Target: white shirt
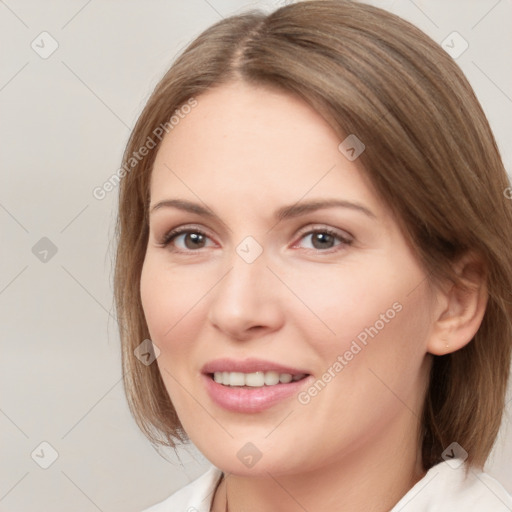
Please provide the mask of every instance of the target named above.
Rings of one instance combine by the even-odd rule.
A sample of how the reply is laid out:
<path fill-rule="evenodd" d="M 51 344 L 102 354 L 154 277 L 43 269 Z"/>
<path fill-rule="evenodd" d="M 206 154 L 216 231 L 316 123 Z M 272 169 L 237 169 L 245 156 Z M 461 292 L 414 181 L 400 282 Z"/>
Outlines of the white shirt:
<path fill-rule="evenodd" d="M 497 480 L 484 472 L 471 468 L 466 480 L 465 475 L 465 465 L 459 459 L 454 459 L 447 462 L 443 462 L 429 469 L 424 477 L 413 486 L 389 512 L 512 512 L 512 497 Z M 217 484 L 222 475 L 222 471 L 215 467 L 211 467 L 207 472 L 163 501 L 141 512 L 210 512 L 214 491 Z"/>

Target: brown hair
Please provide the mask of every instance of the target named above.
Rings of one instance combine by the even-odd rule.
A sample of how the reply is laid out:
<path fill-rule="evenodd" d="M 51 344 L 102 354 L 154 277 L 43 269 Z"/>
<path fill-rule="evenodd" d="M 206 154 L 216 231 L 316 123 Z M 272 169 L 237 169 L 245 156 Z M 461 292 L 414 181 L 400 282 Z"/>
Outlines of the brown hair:
<path fill-rule="evenodd" d="M 160 143 L 141 160 L 134 163 L 133 156 L 172 117 L 175 110 L 208 89 L 234 80 L 275 87 L 301 97 L 326 118 L 342 139 L 353 133 L 367 146 L 359 159 L 374 188 L 395 214 L 420 261 L 434 282 L 459 282 L 452 265 L 470 249 L 484 260 L 489 298 L 481 326 L 469 344 L 454 353 L 433 358 L 429 386 L 426 393 L 421 432 L 423 463 L 425 470 L 442 460 L 441 453 L 454 440 L 468 452 L 468 465 L 483 466 L 494 443 L 502 418 L 511 357 L 512 207 L 503 194 L 509 182 L 492 133 L 478 100 L 460 69 L 438 45 L 413 25 L 384 10 L 351 1 L 309 1 L 287 5 L 268 15 L 254 11 L 224 19 L 199 35 L 182 53 L 156 87 L 139 118 L 128 143 L 123 160 L 124 176 L 120 184 L 115 277 L 115 299 L 123 351 L 123 375 L 129 406 L 140 428 L 153 443 L 172 446 L 187 439 L 165 388 L 157 364 L 143 365 L 134 356 L 134 350 L 149 334 L 141 304 L 139 287 L 149 230 L 147 216 L 151 170 Z"/>

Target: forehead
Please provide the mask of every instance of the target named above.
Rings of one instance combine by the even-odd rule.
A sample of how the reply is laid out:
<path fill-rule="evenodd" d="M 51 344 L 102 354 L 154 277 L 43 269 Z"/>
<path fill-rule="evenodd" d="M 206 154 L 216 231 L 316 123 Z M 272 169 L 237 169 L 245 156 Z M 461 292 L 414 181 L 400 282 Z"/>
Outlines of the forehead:
<path fill-rule="evenodd" d="M 313 108 L 296 96 L 274 89 L 237 82 L 216 87 L 197 97 L 197 104 L 165 137 L 157 153 L 151 180 L 151 203 L 164 199 L 168 195 L 209 199 L 214 197 L 231 198 L 234 202 L 237 197 L 255 197 L 268 202 L 288 203 L 297 201 L 306 196 L 343 195 L 342 199 L 364 201 L 375 209 L 382 206 L 373 192 L 357 161 L 350 161 L 337 149 L 342 139 Z"/>
<path fill-rule="evenodd" d="M 198 149 L 207 150 L 209 158 L 221 158 L 226 152 L 232 157 L 249 153 L 260 161 L 271 153 L 273 159 L 281 155 L 289 159 L 307 151 L 309 156 L 320 157 L 321 150 L 317 156 L 314 151 L 321 140 L 323 151 L 329 143 L 335 151 L 339 138 L 320 116 L 306 103 L 294 95 L 266 87 L 248 85 L 242 82 L 235 82 L 211 89 L 197 98 L 197 106 L 179 122 L 165 138 L 160 150 L 168 151 L 176 157 L 184 152 L 179 149 Z M 204 159 L 205 155 L 199 151 L 190 151 L 186 156 L 188 162 L 194 162 L 196 158 Z M 311 144 L 300 147 L 295 142 L 310 138 Z"/>

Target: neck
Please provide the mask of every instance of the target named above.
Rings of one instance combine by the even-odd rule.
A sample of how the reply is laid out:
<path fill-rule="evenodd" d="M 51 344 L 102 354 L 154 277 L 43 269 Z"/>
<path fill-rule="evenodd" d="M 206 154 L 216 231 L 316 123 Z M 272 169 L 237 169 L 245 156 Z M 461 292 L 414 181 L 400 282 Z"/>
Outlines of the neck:
<path fill-rule="evenodd" d="M 417 435 L 418 427 L 418 420 L 408 411 L 409 419 L 405 422 L 401 419 L 401 428 L 396 424 L 377 436 L 378 443 L 367 443 L 348 454 L 336 457 L 336 462 L 305 472 L 290 474 L 272 474 L 272 471 L 266 471 L 265 476 L 251 477 L 229 474 L 220 484 L 213 503 L 212 512 L 241 512 L 259 512 L 263 510 L 272 510 L 276 512 L 290 512 L 324 510 L 355 512 L 362 510 L 369 512 L 388 512 L 414 484 L 424 476 L 425 472 L 422 468 L 421 457 Z"/>

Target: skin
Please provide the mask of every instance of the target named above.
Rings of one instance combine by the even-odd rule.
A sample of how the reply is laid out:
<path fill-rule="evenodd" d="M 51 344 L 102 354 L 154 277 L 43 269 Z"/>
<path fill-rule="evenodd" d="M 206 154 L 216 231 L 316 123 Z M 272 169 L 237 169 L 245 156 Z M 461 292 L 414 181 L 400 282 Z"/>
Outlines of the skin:
<path fill-rule="evenodd" d="M 431 290 L 427 285 L 426 274 L 384 202 L 377 196 L 357 160 L 350 162 L 338 149 L 340 138 L 320 115 L 299 99 L 276 90 L 235 82 L 212 89 L 197 98 L 198 104 L 164 139 L 153 166 L 149 208 L 166 199 L 184 199 L 206 206 L 218 216 L 218 220 L 170 207 L 157 208 L 150 214 L 150 234 L 141 279 L 141 296 L 151 338 L 161 351 L 157 361 L 163 380 L 188 436 L 209 460 L 227 474 L 217 490 L 211 510 L 225 510 L 227 494 L 230 511 L 299 510 L 388 511 L 423 475 L 418 438 L 419 420 L 433 354 L 452 352 L 470 341 L 480 324 L 486 304 L 486 291 L 481 281 L 472 293 L 463 294 L 450 286 Z M 311 375 L 304 384 L 306 391 L 350 346 L 353 340 L 398 301 L 402 308 L 306 406 L 294 396 L 260 413 L 237 413 L 224 410 L 211 400 L 199 375 L 204 363 L 222 357 L 241 359 L 256 357 L 303 369 Z M 331 197 L 364 205 L 374 216 L 349 208 L 327 208 L 277 222 L 272 213 L 282 206 Z M 253 263 L 246 263 L 235 250 L 246 236 L 252 236 L 264 250 Z M 180 235 L 165 248 L 160 242 L 165 234 L 180 225 L 208 235 L 198 247 L 188 235 Z M 245 467 L 236 454 L 247 442 L 253 443 L 263 455 L 252 468 Z M 353 242 L 346 244 L 335 237 L 319 246 L 310 231 L 330 228 Z"/>

